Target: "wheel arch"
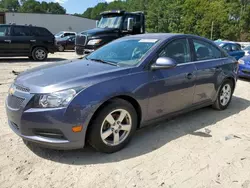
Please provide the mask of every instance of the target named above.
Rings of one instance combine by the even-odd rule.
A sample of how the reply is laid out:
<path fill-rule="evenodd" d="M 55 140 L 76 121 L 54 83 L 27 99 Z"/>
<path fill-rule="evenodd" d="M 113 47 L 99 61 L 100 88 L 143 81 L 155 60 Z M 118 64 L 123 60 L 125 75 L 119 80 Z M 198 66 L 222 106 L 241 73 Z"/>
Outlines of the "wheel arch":
<path fill-rule="evenodd" d="M 138 101 L 134 98 L 128 95 L 119 95 L 108 99 L 101 104 L 95 111 L 92 116 L 89 122 L 89 123 L 86 134 L 87 135 L 88 135 L 89 127 L 90 125 L 91 127 L 92 122 L 96 117 L 99 111 L 104 108 L 105 104 L 106 105 L 113 100 L 117 99 L 121 99 L 126 101 L 132 105 L 136 111 L 136 112 L 138 116 L 138 121 L 137 126 L 137 130 L 140 126 L 142 115 L 141 107 Z M 86 136 L 87 139 L 88 136 Z"/>

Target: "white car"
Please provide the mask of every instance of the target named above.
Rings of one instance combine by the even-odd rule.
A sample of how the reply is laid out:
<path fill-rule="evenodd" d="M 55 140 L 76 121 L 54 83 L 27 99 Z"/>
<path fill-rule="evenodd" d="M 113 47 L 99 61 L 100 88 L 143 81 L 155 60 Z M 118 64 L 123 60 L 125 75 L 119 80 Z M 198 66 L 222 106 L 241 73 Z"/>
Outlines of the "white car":
<path fill-rule="evenodd" d="M 78 34 L 76 32 L 66 31 L 62 31 L 56 34 L 55 35 L 56 40 L 57 39 L 62 38 L 69 36 L 75 36 Z"/>

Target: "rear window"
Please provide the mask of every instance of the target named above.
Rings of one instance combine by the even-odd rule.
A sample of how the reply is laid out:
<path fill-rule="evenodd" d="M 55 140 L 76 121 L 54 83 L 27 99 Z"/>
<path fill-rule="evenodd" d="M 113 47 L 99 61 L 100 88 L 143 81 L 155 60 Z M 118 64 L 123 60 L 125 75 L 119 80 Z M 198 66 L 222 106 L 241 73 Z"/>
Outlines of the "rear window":
<path fill-rule="evenodd" d="M 50 36 L 53 34 L 45 28 L 33 27 L 32 26 L 32 31 L 35 36 Z"/>
<path fill-rule="evenodd" d="M 14 36 L 32 36 L 32 34 L 29 27 L 21 26 L 13 26 L 12 28 L 11 35 Z"/>

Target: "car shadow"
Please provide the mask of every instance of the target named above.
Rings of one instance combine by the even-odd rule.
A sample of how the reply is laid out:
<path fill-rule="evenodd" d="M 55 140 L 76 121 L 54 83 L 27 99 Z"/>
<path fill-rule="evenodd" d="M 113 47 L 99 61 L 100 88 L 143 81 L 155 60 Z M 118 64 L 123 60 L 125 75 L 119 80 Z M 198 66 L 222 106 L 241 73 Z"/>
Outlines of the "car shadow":
<path fill-rule="evenodd" d="M 28 59 L 30 58 L 23 57 L 25 58 L 20 57 L 18 58 L 0 58 L 0 63 L 41 63 L 44 61 L 38 61 Z M 62 58 L 56 58 L 50 57 L 45 61 L 43 62 L 53 62 L 66 60 L 68 59 Z"/>
<path fill-rule="evenodd" d="M 239 77 L 240 80 L 242 81 L 249 82 L 250 80 L 250 78 Z"/>
<path fill-rule="evenodd" d="M 158 149 L 172 141 L 186 135 L 190 135 L 203 137 L 206 139 L 210 139 L 212 136 L 211 132 L 210 134 L 200 130 L 205 127 L 213 125 L 220 121 L 238 113 L 244 110 L 250 106 L 250 101 L 242 98 L 237 97 L 233 97 L 232 102 L 227 110 L 223 111 L 218 111 L 213 109 L 209 107 L 197 110 L 177 117 L 171 120 L 166 121 L 153 125 L 151 125 L 137 131 L 133 138 L 131 142 L 127 147 L 120 151 L 112 154 L 106 154 L 98 152 L 93 149 L 89 146 L 83 149 L 77 150 L 65 151 L 61 151 L 42 148 L 35 144 L 27 143 L 26 144 L 32 152 L 41 157 L 45 159 L 60 163 L 67 164 L 81 165 L 88 164 L 110 163 L 124 160 L 140 156 L 151 152 Z"/>

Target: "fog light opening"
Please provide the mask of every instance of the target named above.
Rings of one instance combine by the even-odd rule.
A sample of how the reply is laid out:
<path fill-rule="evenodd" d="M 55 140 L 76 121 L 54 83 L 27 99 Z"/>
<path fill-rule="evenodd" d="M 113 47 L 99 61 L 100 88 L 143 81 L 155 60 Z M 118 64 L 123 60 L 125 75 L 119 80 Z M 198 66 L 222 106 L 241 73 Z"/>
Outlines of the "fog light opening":
<path fill-rule="evenodd" d="M 81 132 L 83 128 L 83 126 L 81 125 L 76 126 L 72 127 L 72 131 L 75 133 Z"/>

